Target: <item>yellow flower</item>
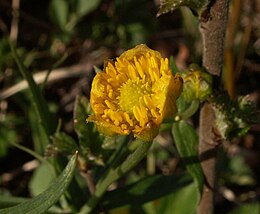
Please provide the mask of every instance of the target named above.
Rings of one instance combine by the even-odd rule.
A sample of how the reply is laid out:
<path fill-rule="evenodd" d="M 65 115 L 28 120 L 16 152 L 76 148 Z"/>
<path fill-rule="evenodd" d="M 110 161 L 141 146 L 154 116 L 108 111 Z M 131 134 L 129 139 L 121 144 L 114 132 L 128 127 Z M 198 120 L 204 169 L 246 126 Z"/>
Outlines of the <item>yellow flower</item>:
<path fill-rule="evenodd" d="M 159 126 L 165 118 L 173 117 L 176 111 L 176 100 L 180 94 L 182 89 L 182 80 L 179 75 L 173 76 L 169 66 L 168 58 L 162 58 L 159 52 L 150 49 L 145 45 L 141 44 L 125 52 L 114 61 L 108 61 L 105 63 L 104 72 L 97 73 L 93 81 L 90 96 L 90 102 L 94 115 L 89 116 L 87 121 L 91 121 L 96 123 L 98 130 L 106 135 L 115 135 L 113 134 L 127 135 L 133 133 L 135 137 L 139 138 L 145 141 L 150 141 L 158 134 Z"/>

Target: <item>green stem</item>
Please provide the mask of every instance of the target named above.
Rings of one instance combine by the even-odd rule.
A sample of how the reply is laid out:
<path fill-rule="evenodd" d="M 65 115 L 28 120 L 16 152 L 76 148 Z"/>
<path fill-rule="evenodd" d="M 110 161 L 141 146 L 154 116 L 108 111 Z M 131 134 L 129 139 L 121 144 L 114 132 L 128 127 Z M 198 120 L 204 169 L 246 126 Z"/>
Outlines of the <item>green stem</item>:
<path fill-rule="evenodd" d="M 27 153 L 31 155 L 41 162 L 45 164 L 46 164 L 46 165 L 51 173 L 52 173 L 53 176 L 56 177 L 56 175 L 53 165 L 46 159 L 37 153 L 32 150 L 21 145 L 16 143 L 11 143 L 11 145 L 12 145 Z"/>
<path fill-rule="evenodd" d="M 52 67 L 48 70 L 43 82 L 41 87 L 42 91 L 44 89 L 47 82 L 50 74 L 52 70 L 56 69 L 57 67 L 67 59 L 68 55 L 66 52 Z"/>
<path fill-rule="evenodd" d="M 185 111 L 180 114 L 181 119 L 180 117 L 180 119 L 185 120 L 189 118 L 194 114 L 196 113 L 199 107 L 200 102 L 198 101 L 200 100 L 193 100 L 190 105 Z"/>
<path fill-rule="evenodd" d="M 98 203 L 110 184 L 117 180 L 124 175 L 130 170 L 134 167 L 146 156 L 147 152 L 152 144 L 152 142 L 146 142 L 140 141 L 140 145 L 138 147 L 133 153 L 129 155 L 125 161 L 120 165 L 113 168 L 113 166 L 109 169 L 107 175 L 106 173 L 102 180 L 102 177 L 99 181 L 96 186 L 96 190 L 89 200 L 82 208 L 79 213 L 84 214 L 91 213 Z"/>

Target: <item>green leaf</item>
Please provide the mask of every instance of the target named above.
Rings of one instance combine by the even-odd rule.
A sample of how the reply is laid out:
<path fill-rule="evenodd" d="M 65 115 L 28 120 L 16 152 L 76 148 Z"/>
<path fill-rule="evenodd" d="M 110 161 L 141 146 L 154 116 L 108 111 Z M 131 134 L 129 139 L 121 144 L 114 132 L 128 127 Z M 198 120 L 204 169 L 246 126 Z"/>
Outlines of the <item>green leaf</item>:
<path fill-rule="evenodd" d="M 69 16 L 69 5 L 68 1 L 64 0 L 52 0 L 50 3 L 49 7 L 50 15 L 51 19 L 52 17 L 53 22 L 57 24 L 61 29 L 65 29 L 66 24 L 67 24 Z"/>
<path fill-rule="evenodd" d="M 192 126 L 188 124 L 184 121 L 180 121 L 180 122 L 173 123 L 172 133 L 176 144 L 176 146 L 181 158 L 182 158 L 187 169 L 193 178 L 196 185 L 198 194 L 200 198 L 203 187 L 204 181 L 203 173 L 198 157 L 198 137 L 196 132 Z"/>
<path fill-rule="evenodd" d="M 38 167 L 36 169 L 33 174 L 32 178 L 30 180 L 29 186 L 30 192 L 32 196 L 36 196 L 43 192 L 43 191 L 47 189 L 51 182 L 54 178 L 54 175 L 51 173 L 49 168 L 48 165 L 47 165 L 43 163 Z M 45 177 L 44 178 L 44 179 L 41 178 Z"/>
<path fill-rule="evenodd" d="M 235 209 L 231 212 L 229 213 L 232 214 L 248 214 L 246 213 L 250 214 L 248 213 L 253 214 L 259 214 L 260 212 L 260 203 L 258 202 L 254 203 L 246 204 L 243 204 L 237 208 Z"/>
<path fill-rule="evenodd" d="M 10 41 L 10 45 L 12 53 L 17 65 L 20 72 L 25 80 L 27 81 L 31 95 L 31 103 L 34 107 L 37 115 L 39 125 L 41 126 L 44 131 L 46 138 L 47 139 L 54 130 L 55 124 L 55 123 L 49 110 L 47 103 L 42 94 L 39 87 L 36 84 L 33 78 L 31 73 L 27 70 L 21 59 L 19 57 L 13 44 Z M 47 145 L 41 145 L 44 147 Z"/>
<path fill-rule="evenodd" d="M 194 12 L 199 15 L 200 15 L 203 10 L 209 5 L 210 1 L 211 0 L 162 0 L 160 3 L 160 8 L 158 14 L 157 12 L 157 16 L 167 13 L 176 9 L 182 6 L 186 6 L 188 7 Z"/>
<path fill-rule="evenodd" d="M 20 203 L 22 203 L 27 201 L 30 199 L 20 197 L 6 196 L 1 195 L 0 200 L 0 208 L 4 208 L 16 205 Z"/>
<path fill-rule="evenodd" d="M 96 9 L 99 5 L 101 1 L 102 0 L 77 0 L 77 1 L 76 5 L 77 3 L 76 13 L 81 16 L 87 15 L 87 14 Z"/>
<path fill-rule="evenodd" d="M 76 166 L 77 154 L 76 152 L 75 156 L 74 154 L 66 167 L 58 178 L 53 182 L 49 188 L 42 193 L 36 197 L 31 199 L 26 202 L 17 205 L 9 208 L 7 208 L 0 210 L 0 214 L 14 214 L 12 213 L 21 214 L 27 213 L 34 214 L 38 214 L 43 213 L 49 209 L 52 205 L 56 203 L 61 196 L 65 191 L 70 183 L 71 180 L 74 174 L 74 170 Z"/>
<path fill-rule="evenodd" d="M 182 188 L 178 189 L 168 196 L 165 197 L 159 200 L 158 205 L 157 211 L 156 213 L 170 214 L 174 213 L 175 214 L 183 214 L 185 213 L 194 214 L 196 213 L 197 203 L 197 191 L 195 186 L 194 183 L 192 183 Z"/>
<path fill-rule="evenodd" d="M 161 175 L 156 175 L 142 179 L 139 181 L 122 188 L 111 191 L 106 193 L 101 203 L 104 209 L 107 210 L 118 207 L 126 205 L 138 206 L 150 201 L 154 200 L 171 193 L 179 190 L 188 185 L 192 182 L 191 178 L 188 174 L 184 174 L 178 175 L 174 174 L 169 176 Z"/>
<path fill-rule="evenodd" d="M 12 123 L 9 119 L 3 120 L 5 121 L 0 121 L 0 128 L 1 126 L 0 133 L 0 158 L 6 155 L 8 151 L 8 147 L 10 146 L 10 142 L 17 142 L 17 135 L 16 131 L 11 124 Z"/>
<path fill-rule="evenodd" d="M 170 67 L 174 76 L 175 75 L 179 72 L 179 70 L 177 66 L 173 57 L 174 56 L 171 56 L 169 62 Z"/>

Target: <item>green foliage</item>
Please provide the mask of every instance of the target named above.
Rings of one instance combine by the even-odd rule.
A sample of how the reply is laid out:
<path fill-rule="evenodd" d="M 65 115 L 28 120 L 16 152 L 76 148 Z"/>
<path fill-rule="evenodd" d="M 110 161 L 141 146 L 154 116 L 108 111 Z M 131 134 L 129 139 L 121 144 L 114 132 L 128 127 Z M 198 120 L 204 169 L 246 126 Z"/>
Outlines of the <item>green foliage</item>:
<path fill-rule="evenodd" d="M 17 143 L 18 139 L 17 133 L 15 128 L 14 125 L 20 122 L 16 120 L 10 115 L 6 115 L 1 119 L 0 120 L 0 128 L 1 126 L 0 133 L 0 158 L 6 155 L 7 153 L 8 148 L 10 145 L 10 143 Z M 0 117 L 1 118 L 1 115 Z"/>
<path fill-rule="evenodd" d="M 70 161 L 59 177 L 53 182 L 49 188 L 39 195 L 34 198 L 22 203 L 12 207 L 0 210 L 0 214 L 22 213 L 20 214 L 27 213 L 35 214 L 39 213 L 43 213 L 48 210 L 51 206 L 57 202 L 68 186 L 74 174 L 74 170 L 76 166 L 77 154 L 75 154 L 71 159 Z"/>
<path fill-rule="evenodd" d="M 43 163 L 39 166 L 37 168 L 34 172 L 29 184 L 29 187 L 31 195 L 35 197 L 47 189 L 47 188 L 53 180 L 54 178 L 54 176 L 47 165 Z M 43 178 L 45 179 L 42 179 Z"/>
<path fill-rule="evenodd" d="M 214 108 L 216 116 L 216 125 L 222 138 L 231 140 L 237 137 L 240 137 L 246 134 L 250 127 L 254 124 L 259 124 L 260 119 L 260 115 L 259 111 L 256 106 L 256 104 L 249 100 L 249 96 L 240 97 L 236 100 L 231 100 L 227 94 L 223 94 L 221 95 L 217 95 L 211 99 L 214 104 Z"/>
<path fill-rule="evenodd" d="M 190 8 L 195 14 L 200 16 L 210 3 L 210 0 L 162 0 L 160 3 L 160 9 L 157 15 L 158 16 L 167 13 L 176 9 L 182 6 L 185 6 Z"/>
<path fill-rule="evenodd" d="M 103 148 L 103 142 L 105 138 L 105 137 L 100 135 L 96 129 L 94 123 L 88 123 L 87 124 L 86 119 L 91 113 L 91 108 L 88 99 L 85 97 L 77 97 L 75 102 L 74 113 L 74 127 L 77 134 L 79 140 L 80 150 L 81 156 L 87 160 L 88 161 L 103 165 L 108 157 L 109 157 L 110 152 L 108 148 L 108 150 Z"/>
<path fill-rule="evenodd" d="M 256 180 L 254 178 L 252 170 L 249 166 L 245 161 L 245 158 L 241 155 L 237 154 L 237 155 L 231 157 L 227 157 L 225 153 L 223 151 L 220 157 L 222 157 L 221 158 L 218 165 L 218 173 L 221 174 L 221 183 L 225 185 L 234 185 L 245 186 L 254 185 L 256 184 Z"/>
<path fill-rule="evenodd" d="M 229 213 L 232 214 L 244 214 L 248 213 L 253 214 L 258 214 L 260 210 L 260 203 L 258 202 L 256 202 L 254 203 L 243 204 L 239 206 L 239 207 L 235 209 L 231 212 Z"/>
<path fill-rule="evenodd" d="M 131 184 L 122 188 L 117 189 L 113 191 L 108 192 L 104 195 L 104 199 L 102 201 L 102 207 L 106 210 L 126 205 L 130 206 L 134 206 L 141 205 L 147 202 L 158 199 L 163 196 L 170 194 L 174 191 L 174 196 L 181 189 L 185 188 L 191 184 L 191 178 L 186 174 L 176 175 L 174 174 L 169 176 L 160 175 L 156 175 L 141 179 L 137 182 Z M 160 204 L 164 204 L 161 201 Z"/>
<path fill-rule="evenodd" d="M 180 189 L 169 195 L 164 197 L 159 201 L 159 205 L 156 213 L 171 214 L 174 212 L 176 214 L 181 214 L 185 213 L 194 214 L 196 213 L 197 205 L 197 191 L 195 185 L 192 183 Z"/>
<path fill-rule="evenodd" d="M 56 155 L 61 154 L 66 155 L 70 155 L 74 153 L 80 149 L 74 139 L 65 133 L 61 132 L 57 132 L 51 137 L 52 141 L 52 144 L 48 145 L 47 151 L 48 155 Z"/>
<path fill-rule="evenodd" d="M 20 72 L 29 85 L 29 89 L 31 94 L 31 102 L 38 117 L 38 122 L 44 131 L 46 135 L 47 136 L 48 136 L 53 132 L 54 128 L 54 122 L 51 114 L 50 113 L 47 103 L 42 94 L 39 88 L 36 84 L 30 72 L 28 71 L 19 57 L 12 43 L 10 41 L 10 45 L 12 53 L 17 65 Z"/>
<path fill-rule="evenodd" d="M 151 145 L 136 141 L 132 136 L 106 137 L 98 133 L 93 123 L 86 123 L 86 118 L 92 113 L 88 98 L 83 96 L 76 97 L 72 120 L 72 111 L 64 102 L 69 96 L 74 102 L 75 90 L 77 94 L 81 83 L 73 85 L 78 79 L 70 70 L 70 65 L 84 62 L 100 65 L 99 60 L 107 57 L 116 56 L 126 48 L 142 43 L 147 43 L 153 48 L 163 49 L 164 54 L 182 56 L 182 50 L 177 48 L 183 45 L 188 48 L 189 57 L 184 61 L 200 61 L 200 45 L 197 17 L 193 16 L 188 7 L 201 18 L 210 5 L 211 0 L 169 0 L 161 1 L 160 15 L 184 6 L 181 12 L 155 19 L 156 6 L 153 1 L 141 0 L 118 0 L 112 1 L 90 0 L 51 0 L 38 2 L 49 10 L 38 9 L 35 4 L 28 6 L 25 1 L 21 6 L 19 22 L 19 36 L 16 42 L 20 47 L 10 46 L 7 37 L 0 38 L 0 83 L 4 90 L 15 85 L 22 78 L 29 84 L 28 91 L 7 98 L 8 112 L 2 111 L 2 96 L 0 96 L 0 157 L 11 159 L 10 165 L 1 167 L 1 172 L 16 173 L 16 169 L 12 168 L 14 162 L 20 166 L 27 160 L 20 156 L 13 156 L 13 152 L 20 149 L 40 161 L 40 165 L 32 173 L 23 172 L 19 166 L 19 175 L 9 182 L 0 174 L 0 213 L 62 213 L 97 212 L 101 210 L 112 213 L 121 207 L 122 212 L 155 214 L 156 213 L 195 213 L 200 196 L 203 183 L 203 176 L 198 157 L 198 137 L 195 131 L 198 123 L 197 111 L 201 102 L 206 100 L 214 103 L 218 127 L 222 138 L 231 139 L 244 135 L 252 124 L 258 124 L 260 120 L 256 107 L 245 96 L 232 101 L 226 96 L 221 95 L 208 99 L 209 93 L 201 93 L 199 98 L 194 90 L 194 85 L 198 85 L 207 91 L 212 79 L 203 72 L 198 82 L 192 80 L 184 88 L 184 92 L 177 102 L 178 111 L 174 119 L 166 121 L 161 127 L 162 133 L 155 139 L 154 146 L 148 153 L 154 158 L 152 174 L 149 170 L 151 163 L 146 154 Z M 222 160 L 217 181 L 219 185 L 231 185 L 240 190 L 247 186 L 251 187 L 258 183 L 253 170 L 242 154 L 228 157 L 226 153 Z M 58 84 L 50 84 L 47 80 L 39 87 L 32 78 L 34 71 L 47 70 L 48 74 L 55 69 L 56 80 Z M 259 213 L 258 203 L 239 204 L 231 213 Z M 12 21 L 9 17 L 7 21 L 4 12 L 0 7 L 1 19 L 1 30 Z M 55 173 L 60 173 L 69 160 L 66 159 L 78 151 L 78 159 L 74 156 L 59 178 L 55 180 Z M 174 74 L 182 72 L 184 78 L 187 73 L 180 71 L 171 56 L 170 66 Z M 57 70 L 68 71 L 66 75 L 74 77 L 66 80 L 57 78 Z M 88 77 L 92 75 L 87 66 L 81 73 L 86 73 Z M 98 50 L 105 48 L 108 55 L 103 56 Z M 244 68 L 248 69 L 248 62 L 256 56 L 247 58 Z M 172 143 L 172 138 L 168 135 L 171 130 L 177 150 Z M 25 193 L 19 194 L 19 188 L 24 185 Z M 55 102 L 55 111 L 51 111 L 50 106 Z M 91 198 L 91 187 L 96 190 Z M 19 187 L 12 189 L 15 183 L 19 183 Z M 63 121 L 57 126 L 58 117 Z M 179 163 L 180 158 L 186 167 Z M 197 71 L 189 68 L 187 72 Z M 186 121 L 193 123 L 194 127 L 190 125 Z M 259 147 L 253 145 L 252 150 Z M 20 194 L 25 197 L 15 197 Z M 185 38 L 187 31 L 189 38 Z M 86 78 L 81 76 L 81 81 Z M 170 44 L 174 39 L 174 45 Z M 232 202 L 232 208 L 236 206 Z M 62 56 L 61 60 L 55 62 Z"/>
<path fill-rule="evenodd" d="M 97 0 L 93 1 L 93 0 L 88 1 L 80 0 L 71 1 L 61 0 L 52 0 L 51 2 L 50 0 L 49 8 L 50 16 L 53 22 L 65 33 L 71 33 L 73 30 L 75 26 L 82 18 L 83 17 L 87 15 L 98 7 L 101 1 L 102 0 Z"/>
<path fill-rule="evenodd" d="M 179 153 L 187 168 L 187 169 L 193 178 L 197 188 L 198 198 L 198 200 L 201 196 L 202 188 L 203 190 L 204 178 L 203 174 L 198 157 L 198 137 L 195 130 L 194 131 L 193 127 L 188 124 L 184 121 L 180 121 L 180 122 L 173 123 L 172 133 Z"/>

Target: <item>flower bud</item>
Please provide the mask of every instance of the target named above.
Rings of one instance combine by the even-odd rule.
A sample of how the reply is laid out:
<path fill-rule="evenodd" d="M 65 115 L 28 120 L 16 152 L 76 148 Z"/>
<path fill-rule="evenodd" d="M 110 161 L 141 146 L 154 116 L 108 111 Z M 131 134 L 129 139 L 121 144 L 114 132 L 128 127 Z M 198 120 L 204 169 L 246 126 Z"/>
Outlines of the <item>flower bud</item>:
<path fill-rule="evenodd" d="M 197 100 L 203 101 L 207 99 L 210 94 L 211 96 L 212 90 L 212 79 L 211 75 L 205 72 L 200 68 L 196 65 L 191 65 L 187 71 L 184 71 L 181 75 L 183 79 L 183 93 L 184 99 L 188 101 Z"/>

